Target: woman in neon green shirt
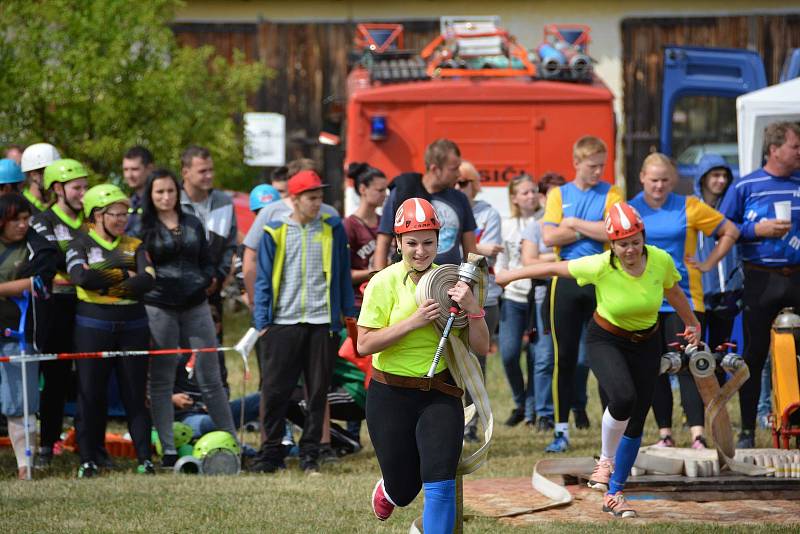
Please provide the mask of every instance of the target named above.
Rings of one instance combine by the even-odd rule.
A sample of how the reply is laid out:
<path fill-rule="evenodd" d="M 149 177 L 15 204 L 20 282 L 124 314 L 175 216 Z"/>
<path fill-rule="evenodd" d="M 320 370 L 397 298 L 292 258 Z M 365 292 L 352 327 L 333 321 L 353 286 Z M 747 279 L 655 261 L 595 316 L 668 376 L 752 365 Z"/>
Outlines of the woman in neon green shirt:
<path fill-rule="evenodd" d="M 423 529 L 426 534 L 451 533 L 455 519 L 455 475 L 461 452 L 464 428 L 464 417 L 460 391 L 451 377 L 444 360 L 440 361 L 432 380 L 424 380 L 440 338 L 432 321 L 439 316 L 439 304 L 430 298 L 419 308 L 415 301 L 416 286 L 423 274 L 436 266 L 432 264 L 436 254 L 440 223 L 432 205 L 424 199 L 412 198 L 405 201 L 397 211 L 394 228 L 403 261 L 392 265 L 377 273 L 366 288 L 358 323 L 359 328 L 357 346 L 359 354 L 374 354 L 372 379 L 367 395 L 366 417 L 369 433 L 384 477 L 376 483 L 372 498 L 373 511 L 380 521 L 388 519 L 395 506 L 407 506 L 424 487 Z M 466 312 L 469 322 L 469 345 L 476 354 L 489 351 L 489 334 L 481 307 L 469 287 L 459 281 L 447 294 Z"/>
<path fill-rule="evenodd" d="M 606 491 L 602 510 L 616 517 L 635 517 L 636 513 L 627 503 L 622 493 L 625 481 L 638 453 L 645 419 L 650 407 L 659 371 L 661 341 L 656 337 L 658 313 L 664 297 L 672 305 L 686 326 L 683 335 L 689 343 L 696 345 L 699 323 L 678 283 L 681 277 L 668 253 L 654 246 L 645 245 L 644 224 L 634 208 L 623 202 L 617 202 L 611 208 L 604 224 L 612 247 L 606 252 L 570 261 L 530 265 L 519 270 L 497 274 L 497 283 L 503 285 L 520 278 L 565 277 L 576 279 L 579 285 L 594 284 L 597 300 L 597 308 L 588 328 L 586 340 L 590 366 L 609 402 L 602 419 L 602 448 L 600 457 L 589 483 L 590 487 Z"/>

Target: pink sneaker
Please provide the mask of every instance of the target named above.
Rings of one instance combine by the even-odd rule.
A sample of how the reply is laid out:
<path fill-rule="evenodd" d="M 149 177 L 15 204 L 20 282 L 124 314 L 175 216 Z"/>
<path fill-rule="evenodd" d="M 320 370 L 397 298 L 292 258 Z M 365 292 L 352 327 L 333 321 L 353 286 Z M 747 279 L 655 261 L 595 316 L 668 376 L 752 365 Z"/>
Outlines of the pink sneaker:
<path fill-rule="evenodd" d="M 607 493 L 604 497 L 604 499 L 602 511 L 608 513 L 617 518 L 635 518 L 637 515 L 635 511 L 628 504 L 621 491 L 613 495 Z"/>
<path fill-rule="evenodd" d="M 379 520 L 384 521 L 390 517 L 395 507 L 386 496 L 383 485 L 383 479 L 379 479 L 376 484 L 372 494 L 372 508 L 375 515 Z"/>
<path fill-rule="evenodd" d="M 613 469 L 613 463 L 609 460 L 599 460 L 595 466 L 591 476 L 587 484 L 590 488 L 603 491 L 608 491 L 608 486 Z"/>
<path fill-rule="evenodd" d="M 708 448 L 707 443 L 703 436 L 697 436 L 694 440 L 691 446 L 692 449 L 699 450 L 704 450 Z"/>
<path fill-rule="evenodd" d="M 668 435 L 663 437 L 653 446 L 663 448 L 671 448 L 675 446 L 674 440 L 671 435 Z"/>

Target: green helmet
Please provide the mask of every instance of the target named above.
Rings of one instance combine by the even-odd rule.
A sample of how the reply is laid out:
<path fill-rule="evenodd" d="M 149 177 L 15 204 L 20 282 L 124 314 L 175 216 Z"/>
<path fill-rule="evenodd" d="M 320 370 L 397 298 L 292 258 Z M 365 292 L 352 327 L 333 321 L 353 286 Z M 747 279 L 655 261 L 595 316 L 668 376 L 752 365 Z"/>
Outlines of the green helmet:
<path fill-rule="evenodd" d="M 188 443 L 191 441 L 193 434 L 192 428 L 184 422 L 173 422 L 173 436 L 175 448 L 179 450 L 179 455 L 183 456 L 191 453 L 191 445 Z M 154 446 L 158 456 L 163 456 L 162 444 L 157 431 L 154 427 L 151 432 L 151 442 Z M 189 448 L 189 452 L 180 453 L 180 449 L 188 445 Z"/>
<path fill-rule="evenodd" d="M 83 165 L 79 162 L 73 159 L 60 159 L 50 164 L 45 168 L 44 175 L 44 184 L 45 190 L 49 189 L 55 182 L 65 183 L 75 179 L 88 177 L 88 173 Z"/>
<path fill-rule="evenodd" d="M 188 424 L 181 422 L 173 422 L 173 428 L 174 444 L 177 449 L 187 444 L 191 441 L 193 434 L 192 428 Z"/>
<path fill-rule="evenodd" d="M 202 460 L 213 451 L 220 449 L 228 451 L 238 456 L 240 453 L 240 447 L 233 436 L 229 433 L 224 431 L 213 431 L 202 436 L 196 443 L 193 450 L 193 456 Z"/>
<path fill-rule="evenodd" d="M 104 208 L 112 204 L 120 202 L 130 206 L 130 201 L 120 188 L 112 184 L 99 184 L 89 189 L 85 194 L 83 198 L 83 207 L 85 216 L 90 217 L 93 209 Z"/>
<path fill-rule="evenodd" d="M 176 448 L 179 457 L 190 456 L 194 455 L 193 454 L 193 446 L 188 443 Z"/>

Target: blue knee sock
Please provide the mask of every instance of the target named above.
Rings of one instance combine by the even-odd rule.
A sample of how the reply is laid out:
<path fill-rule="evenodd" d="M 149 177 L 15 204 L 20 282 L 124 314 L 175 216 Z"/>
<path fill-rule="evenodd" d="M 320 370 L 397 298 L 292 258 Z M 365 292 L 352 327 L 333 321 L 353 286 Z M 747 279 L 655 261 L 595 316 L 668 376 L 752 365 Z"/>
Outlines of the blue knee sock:
<path fill-rule="evenodd" d="M 623 490 L 625 482 L 636 459 L 643 437 L 631 438 L 627 436 L 623 436 L 617 450 L 615 457 L 615 466 L 613 474 L 610 480 L 608 493 L 612 495 Z"/>
<path fill-rule="evenodd" d="M 455 497 L 456 493 L 456 484 L 455 479 L 435 482 L 427 482 L 423 484 L 424 491 L 423 528 L 424 534 L 451 534 L 455 523 L 456 507 Z"/>

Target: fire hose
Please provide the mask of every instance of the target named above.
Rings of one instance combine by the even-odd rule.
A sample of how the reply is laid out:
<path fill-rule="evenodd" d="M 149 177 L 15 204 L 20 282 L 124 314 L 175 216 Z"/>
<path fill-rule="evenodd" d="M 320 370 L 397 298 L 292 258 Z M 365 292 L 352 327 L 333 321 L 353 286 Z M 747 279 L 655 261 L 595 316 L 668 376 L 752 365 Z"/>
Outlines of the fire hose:
<path fill-rule="evenodd" d="M 457 512 L 454 532 L 461 533 L 463 528 L 463 475 L 474 472 L 486 462 L 493 432 L 493 416 L 480 365 L 475 355 L 470 352 L 468 343 L 469 321 L 464 312 L 454 305 L 447 293 L 460 279 L 471 286 L 481 308 L 485 302 L 487 291 L 488 270 L 485 257 L 475 254 L 469 254 L 468 261 L 458 266 L 444 265 L 425 273 L 418 282 L 415 298 L 418 306 L 430 298 L 440 303 L 440 316 L 434 320 L 435 327 L 441 336 L 427 376 L 432 377 L 441 357 L 444 356 L 448 368 L 457 386 L 469 392 L 474 403 L 464 408 L 465 423 L 471 419 L 476 412 L 483 428 L 484 441 L 476 451 L 460 460 L 456 473 L 457 496 L 456 500 Z M 412 524 L 409 533 L 421 532 L 421 517 Z M 450 335 L 452 328 L 460 329 L 459 335 Z"/>
<path fill-rule="evenodd" d="M 484 442 L 479 449 L 469 456 L 461 459 L 458 468 L 458 474 L 469 474 L 478 469 L 486 460 L 493 430 L 493 417 L 479 362 L 468 349 L 468 319 L 463 311 L 451 312 L 452 303 L 447 291 L 455 285 L 466 271 L 473 277 L 476 267 L 482 271 L 482 275 L 472 278 L 476 283 L 474 291 L 481 308 L 486 298 L 486 263 L 482 256 L 470 254 L 468 261 L 460 267 L 453 265 L 443 265 L 424 274 L 417 285 L 416 300 L 418 305 L 428 299 L 432 299 L 441 304 L 440 315 L 433 323 L 442 336 L 431 365 L 431 369 L 435 369 L 439 357 L 444 356 L 449 370 L 457 385 L 469 392 L 484 430 Z M 450 336 L 450 328 L 461 329 L 459 336 Z"/>
<path fill-rule="evenodd" d="M 717 450 L 719 464 L 733 472 L 751 476 L 767 475 L 771 470 L 733 459 L 735 452 L 731 427 L 726 408 L 727 403 L 749 377 L 749 369 L 739 354 L 712 353 L 707 349 L 690 346 L 681 352 L 671 352 L 662 356 L 660 374 L 675 374 L 687 368 L 694 378 L 705 404 L 705 424 L 711 426 L 711 436 Z M 543 459 L 535 464 L 532 476 L 532 485 L 535 490 L 552 501 L 536 507 L 513 511 L 497 517 L 508 517 L 536 512 L 570 504 L 573 499 L 572 494 L 562 485 L 547 477 L 569 475 L 573 476 L 584 475 L 591 472 L 596 462 L 590 457 L 563 459 Z M 638 455 L 634 467 L 667 475 L 679 475 L 683 473 L 685 463 L 683 459 L 660 457 L 642 450 Z M 721 388 L 715 375 L 718 366 L 733 376 Z"/>

